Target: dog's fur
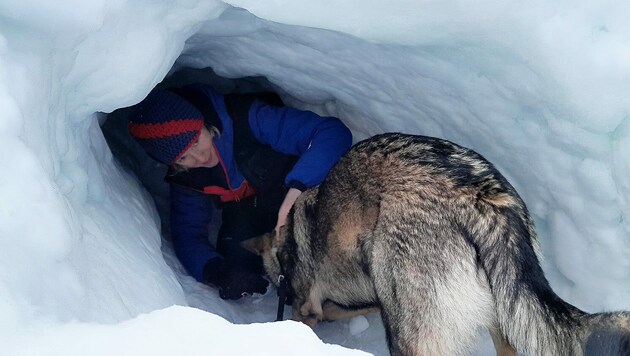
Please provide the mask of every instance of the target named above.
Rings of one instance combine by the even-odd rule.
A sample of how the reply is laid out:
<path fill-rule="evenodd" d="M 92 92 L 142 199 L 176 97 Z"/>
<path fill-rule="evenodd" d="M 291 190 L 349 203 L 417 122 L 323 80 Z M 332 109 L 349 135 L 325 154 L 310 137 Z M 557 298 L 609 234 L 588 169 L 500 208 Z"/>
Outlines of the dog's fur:
<path fill-rule="evenodd" d="M 464 355 L 481 327 L 489 328 L 499 355 L 515 355 L 514 349 L 525 355 L 630 355 L 630 317 L 629 313 L 588 314 L 562 300 L 552 291 L 539 264 L 535 228 L 525 205 L 513 187 L 488 161 L 473 151 L 441 139 L 400 134 L 383 134 L 358 143 L 339 161 L 322 184 L 303 193 L 294 205 L 287 222 L 278 235 L 247 242 L 248 247 L 262 254 L 267 274 L 275 281 L 280 274 L 288 278 L 294 294 L 293 318 L 314 326 L 318 321 L 343 317 L 346 307 L 351 315 L 380 308 L 391 355 Z"/>

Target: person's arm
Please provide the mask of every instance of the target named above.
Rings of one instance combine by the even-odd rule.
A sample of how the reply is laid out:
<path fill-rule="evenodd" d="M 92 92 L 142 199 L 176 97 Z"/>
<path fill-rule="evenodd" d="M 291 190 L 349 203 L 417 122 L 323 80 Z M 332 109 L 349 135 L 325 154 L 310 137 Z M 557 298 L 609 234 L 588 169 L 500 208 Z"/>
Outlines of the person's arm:
<path fill-rule="evenodd" d="M 208 237 L 208 225 L 210 221 L 213 207 L 208 198 L 201 194 L 175 185 L 171 185 L 171 208 L 170 215 L 171 233 L 174 249 L 178 258 L 190 275 L 200 282 L 207 283 L 209 278 L 213 279 L 218 272 L 210 268 L 217 265 L 223 259 L 210 243 Z"/>
<path fill-rule="evenodd" d="M 276 233 L 281 226 L 285 225 L 287 217 L 289 212 L 296 200 L 302 192 L 295 188 L 290 188 L 287 193 L 278 213 L 278 218 L 276 226 L 274 230 Z"/>
<path fill-rule="evenodd" d="M 201 194 L 171 185 L 171 230 L 174 248 L 178 258 L 190 274 L 198 281 L 206 284 L 210 283 L 219 288 L 219 296 L 224 299 L 237 299 L 246 294 L 258 293 L 264 294 L 269 283 L 259 275 L 243 269 L 238 265 L 231 264 L 222 257 L 209 242 L 207 225 L 210 221 L 213 206 L 209 199 Z"/>
<path fill-rule="evenodd" d="M 288 188 L 294 188 L 301 191 L 321 183 L 330 170 L 339 159 L 350 147 L 352 143 L 352 136 L 350 131 L 338 118 L 330 117 L 321 117 L 311 111 L 301 111 L 293 108 L 272 106 L 256 100 L 250 108 L 249 124 L 255 137 L 261 142 L 269 145 L 278 152 L 300 156 L 299 160 L 291 171 L 286 176 L 285 183 Z"/>
<path fill-rule="evenodd" d="M 289 189 L 279 210 L 275 231 L 285 224 L 287 216 L 297 197 L 305 190 L 322 182 L 330 170 L 339 159 L 350 147 L 352 143 L 352 136 L 350 131 L 339 119 L 332 117 L 321 117 L 311 111 L 302 111 L 287 107 L 278 107 L 266 104 L 260 101 L 255 101 L 250 109 L 250 126 L 255 136 L 260 142 L 270 145 L 274 150 L 284 153 L 300 156 L 299 160 L 285 178 L 285 184 Z"/>

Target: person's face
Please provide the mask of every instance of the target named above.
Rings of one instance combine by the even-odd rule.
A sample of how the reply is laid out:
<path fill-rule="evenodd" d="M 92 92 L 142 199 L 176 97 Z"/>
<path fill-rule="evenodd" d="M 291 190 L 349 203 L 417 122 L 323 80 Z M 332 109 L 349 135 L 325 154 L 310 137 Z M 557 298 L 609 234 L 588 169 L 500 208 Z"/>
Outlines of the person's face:
<path fill-rule="evenodd" d="M 217 165 L 219 160 L 212 143 L 212 136 L 205 126 L 203 127 L 197 141 L 174 163 L 186 169 L 202 167 L 213 167 Z"/>

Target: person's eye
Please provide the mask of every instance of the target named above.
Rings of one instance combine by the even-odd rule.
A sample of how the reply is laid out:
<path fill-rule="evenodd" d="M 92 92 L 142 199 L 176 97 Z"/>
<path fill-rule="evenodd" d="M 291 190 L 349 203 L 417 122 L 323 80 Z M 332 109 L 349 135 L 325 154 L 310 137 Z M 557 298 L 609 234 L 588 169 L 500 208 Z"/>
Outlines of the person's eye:
<path fill-rule="evenodd" d="M 179 158 L 177 162 L 180 163 L 184 162 L 186 158 L 186 156 L 183 156 Z"/>

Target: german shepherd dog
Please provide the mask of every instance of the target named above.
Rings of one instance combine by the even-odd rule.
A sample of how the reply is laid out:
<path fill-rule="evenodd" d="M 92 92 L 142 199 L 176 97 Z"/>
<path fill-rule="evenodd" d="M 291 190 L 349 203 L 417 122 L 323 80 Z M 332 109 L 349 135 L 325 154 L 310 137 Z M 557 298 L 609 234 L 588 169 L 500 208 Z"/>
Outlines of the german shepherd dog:
<path fill-rule="evenodd" d="M 288 279 L 293 293 L 293 318 L 314 326 L 317 322 L 380 309 L 391 355 L 466 355 L 481 326 L 489 329 L 499 355 L 577 355 L 630 355 L 630 314 L 625 312 L 588 314 L 557 297 L 540 268 L 535 228 L 526 206 L 510 183 L 478 153 L 445 140 L 428 137 L 392 133 L 379 135 L 358 143 L 333 168 L 323 183 L 304 192 L 296 202 L 285 225 L 276 236 L 268 235 L 246 242 L 247 247 L 262 255 L 267 274 L 275 282 L 281 274 Z"/>

